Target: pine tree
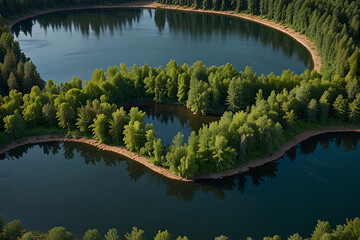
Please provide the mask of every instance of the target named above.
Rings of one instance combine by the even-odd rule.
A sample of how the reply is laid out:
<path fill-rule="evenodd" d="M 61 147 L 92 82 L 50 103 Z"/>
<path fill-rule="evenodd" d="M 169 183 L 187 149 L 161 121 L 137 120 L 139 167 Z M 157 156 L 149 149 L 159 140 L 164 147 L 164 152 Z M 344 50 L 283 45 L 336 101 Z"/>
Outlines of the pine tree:
<path fill-rule="evenodd" d="M 318 112 L 319 111 L 318 106 L 316 99 L 311 99 L 308 105 L 307 113 L 308 117 L 308 120 L 309 122 L 313 122 L 317 120 Z"/>
<path fill-rule="evenodd" d="M 193 112 L 197 114 L 205 114 L 209 106 L 210 102 L 209 84 L 195 78 L 191 80 L 189 94 L 186 106 Z"/>
<path fill-rule="evenodd" d="M 334 102 L 333 107 L 334 107 L 335 115 L 338 120 L 342 121 L 346 120 L 348 103 L 347 99 L 344 99 L 342 95 L 339 95 Z"/>
<path fill-rule="evenodd" d="M 12 115 L 9 115 L 4 118 L 3 120 L 5 124 L 5 132 L 9 134 L 11 138 L 16 139 L 22 137 L 25 130 L 25 123 L 18 110 Z"/>
<path fill-rule="evenodd" d="M 118 145 L 123 142 L 124 134 L 123 135 L 125 125 L 128 124 L 129 120 L 129 118 L 123 108 L 122 106 L 121 108 L 112 113 L 112 118 L 110 121 L 110 130 L 109 132 L 112 139 Z"/>
<path fill-rule="evenodd" d="M 106 115 L 104 114 L 100 114 L 94 119 L 94 123 L 89 127 L 91 128 L 94 135 L 93 139 L 97 140 L 102 143 L 106 142 L 108 140 L 109 126 L 108 120 Z"/>
<path fill-rule="evenodd" d="M 58 112 L 57 110 L 56 117 L 58 118 L 59 122 L 59 126 L 62 128 L 66 128 L 69 130 L 70 130 L 75 116 L 75 112 L 73 108 L 67 103 L 62 103 L 59 107 Z"/>
<path fill-rule="evenodd" d="M 358 94 L 356 98 L 353 102 L 349 103 L 349 118 L 353 123 L 355 122 L 359 122 L 360 118 L 360 94 Z"/>
<path fill-rule="evenodd" d="M 283 115 L 283 120 L 284 118 L 286 122 L 289 127 L 292 128 L 294 127 L 294 125 L 296 117 L 294 111 L 294 110 L 289 111 L 291 112 L 286 112 L 284 117 Z"/>
<path fill-rule="evenodd" d="M 19 89 L 19 86 L 16 78 L 13 72 L 11 72 L 7 82 L 8 82 L 8 86 L 9 90 L 18 89 Z"/>

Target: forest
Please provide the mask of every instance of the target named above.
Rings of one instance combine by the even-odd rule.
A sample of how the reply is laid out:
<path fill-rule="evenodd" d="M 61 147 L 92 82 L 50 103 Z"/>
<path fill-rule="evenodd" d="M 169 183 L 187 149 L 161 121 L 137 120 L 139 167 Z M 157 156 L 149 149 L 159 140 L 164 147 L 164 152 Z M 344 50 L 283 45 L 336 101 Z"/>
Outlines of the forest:
<path fill-rule="evenodd" d="M 172 60 L 166 67 L 152 68 L 146 65 L 141 67 L 133 66 L 128 70 L 125 65 L 111 67 L 105 72 L 100 69 L 95 70 L 90 81 L 86 81 L 84 88 L 82 79 L 75 78 L 69 82 L 57 85 L 52 81 L 48 81 L 44 89 L 34 85 L 29 93 L 23 93 L 14 89 L 6 96 L 0 98 L 0 114 L 4 121 L 0 126 L 5 132 L 1 133 L 2 146 L 12 140 L 24 137 L 29 129 L 40 127 L 60 128 L 70 136 L 88 136 L 106 144 L 125 145 L 129 150 L 150 158 L 154 164 L 162 166 L 183 177 L 188 177 L 202 173 L 221 171 L 235 167 L 258 156 L 272 154 L 295 131 L 303 124 L 358 123 L 360 119 L 360 89 L 356 79 L 349 80 L 336 76 L 331 80 L 327 80 L 315 71 L 308 70 L 299 76 L 287 70 L 280 77 L 273 74 L 257 76 L 248 66 L 244 72 L 238 72 L 229 64 L 219 67 L 206 67 L 199 61 L 190 66 L 180 66 Z M 152 125 L 145 124 L 145 113 L 133 107 L 128 113 L 119 106 L 122 102 L 141 101 L 151 99 L 155 102 L 176 102 L 184 104 L 196 114 L 205 114 L 212 109 L 227 108 L 220 120 L 203 126 L 198 132 L 193 132 L 189 138 L 185 140 L 182 133 L 175 135 L 172 146 L 164 146 L 158 138 Z"/>
<path fill-rule="evenodd" d="M 343 1 L 333 0 L 232 0 L 158 0 L 159 3 L 177 5 L 199 9 L 219 11 L 229 11 L 242 12 L 263 17 L 285 25 L 293 29 L 298 32 L 305 34 L 315 45 L 321 57 L 323 64 L 321 72 L 327 79 L 334 75 L 351 78 L 360 75 L 359 60 L 360 51 L 359 47 L 360 27 L 360 0 L 354 0 Z"/>
<path fill-rule="evenodd" d="M 217 10 L 229 10 L 239 5 L 239 11 L 265 16 L 278 22 L 284 23 L 305 34 L 315 42 L 322 57 L 324 66 L 320 73 L 308 70 L 299 76 L 286 69 L 279 77 L 272 73 L 266 76 L 253 73 L 250 66 L 240 73 L 229 63 L 224 66 L 206 66 L 199 61 L 190 66 L 186 64 L 180 66 L 175 60 L 171 60 L 165 67 L 134 66 L 128 67 L 123 64 L 108 68 L 106 72 L 101 69 L 95 70 L 91 80 L 85 82 L 81 79 L 75 77 L 69 82 L 57 84 L 50 80 L 46 84 L 40 77 L 31 61 L 22 54 L 19 45 L 8 32 L 7 27 L 3 24 L 0 45 L 4 56 L 0 61 L 1 76 L 0 117 L 4 120 L 0 125 L 0 145 L 5 145 L 12 140 L 38 133 L 56 133 L 65 134 L 70 137 L 85 136 L 106 144 L 126 146 L 129 150 L 150 158 L 155 165 L 161 166 L 185 178 L 204 173 L 223 171 L 235 167 L 262 156 L 271 155 L 285 142 L 306 129 L 335 124 L 355 124 L 360 122 L 360 106 L 358 29 L 357 22 L 359 14 L 357 1 L 342 3 L 335 1 L 257 1 L 253 0 L 232 2 L 229 6 L 224 0 L 220 8 L 214 7 L 221 3 L 213 0 L 210 7 L 203 3 L 187 1 L 185 5 L 193 8 L 201 7 Z M 205 114 L 212 112 L 223 114 L 220 120 L 203 126 L 198 132 L 192 132 L 190 138 L 184 139 L 183 133 L 178 133 L 170 146 L 165 146 L 157 136 L 153 126 L 145 123 L 145 113 L 134 107 L 128 112 L 124 111 L 120 104 L 141 101 L 149 101 L 184 105 L 195 114 Z M 7 1 L 3 1 L 7 13 L 16 16 L 27 11 L 11 12 Z M 277 20 L 280 9 L 292 9 L 286 12 Z M 25 1 L 11 1 L 18 4 L 31 4 Z M 169 4 L 184 4 L 184 2 L 165 2 Z M 346 39 L 346 45 L 342 43 L 336 39 Z M 314 14 L 322 19 L 313 20 Z M 309 13 L 304 15 L 297 16 L 298 13 Z M 323 17 L 330 23 L 322 22 Z M 335 56 L 324 56 L 331 53 Z M 29 8 L 44 8 L 35 6 Z M 70 4 L 82 4 L 78 2 Z"/>
<path fill-rule="evenodd" d="M 360 123 L 360 52 L 359 48 L 360 24 L 360 1 L 310 0 L 159 0 L 160 3 L 180 5 L 186 7 L 241 12 L 261 16 L 288 26 L 305 35 L 314 42 L 322 58 L 323 66 L 320 72 L 308 70 L 298 76 L 288 69 L 278 76 L 274 74 L 262 75 L 253 72 L 250 66 L 240 72 L 230 64 L 223 66 L 205 66 L 202 62 L 180 65 L 173 59 L 165 66 L 156 67 L 123 65 L 95 70 L 91 80 L 87 81 L 74 77 L 71 81 L 60 84 L 42 80 L 33 63 L 21 52 L 21 48 L 10 33 L 2 17 L 0 17 L 0 119 L 0 147 L 26 136 L 54 133 L 74 137 L 85 136 L 106 144 L 126 146 L 129 150 L 150 158 L 153 163 L 186 178 L 203 173 L 216 172 L 230 169 L 262 156 L 271 155 L 285 142 L 305 130 L 331 125 L 347 125 Z M 171 146 L 165 146 L 157 136 L 153 126 L 145 123 L 145 113 L 136 108 L 125 111 L 120 104 L 140 101 L 149 101 L 184 105 L 195 114 L 222 113 L 221 120 L 204 126 L 185 140 L 183 133 L 177 133 Z M 38 9 L 97 4 L 115 4 L 123 1 L 75 0 L 0 0 L 0 14 L 6 18 L 14 18 Z M 27 232 L 18 219 L 5 224 L 0 215 L 0 240 L 21 239 L 74 239 L 73 235 L 62 227 L 53 228 L 46 234 Z M 327 221 L 319 221 L 309 239 L 314 240 L 337 239 L 360 239 L 360 219 L 356 218 L 334 228 Z M 110 229 L 104 236 L 95 229 L 90 229 L 84 234 L 83 239 L 119 239 L 120 235 L 116 229 Z M 143 239 L 144 231 L 135 227 L 129 232 L 122 236 L 126 239 Z M 167 230 L 158 232 L 154 239 L 170 239 L 170 234 Z M 298 234 L 293 234 L 288 240 L 299 240 L 304 239 Z M 280 240 L 278 235 L 263 240 Z M 214 239 L 224 240 L 229 238 L 222 235 Z M 178 236 L 178 240 L 188 238 Z"/>
<path fill-rule="evenodd" d="M 347 219 L 345 224 L 336 226 L 336 228 L 333 228 L 328 221 L 317 221 L 317 225 L 309 238 L 303 238 L 300 234 L 296 233 L 286 238 L 289 240 L 301 240 L 305 239 L 314 240 L 323 240 L 327 239 L 338 240 L 358 240 L 360 237 L 360 218 L 355 218 L 352 220 Z M 16 239 L 25 240 L 74 240 L 74 235 L 62 227 L 56 227 L 48 231 L 48 233 L 44 234 L 37 232 L 26 231 L 19 220 L 13 220 L 5 225 L 2 217 L 0 213 L 0 240 L 12 240 Z M 117 229 L 113 228 L 109 229 L 107 233 L 103 237 L 97 229 L 90 229 L 84 233 L 82 240 L 99 240 L 103 239 L 108 240 L 116 240 L 120 239 L 133 240 L 144 240 L 144 230 L 134 227 L 133 226 L 132 230 L 121 237 Z M 170 233 L 166 230 L 162 231 L 160 229 L 154 238 L 154 240 L 167 240 L 174 239 Z M 276 235 L 272 237 L 264 237 L 263 240 L 281 240 L 280 236 Z M 229 238 L 223 235 L 213 238 L 216 240 L 229 240 Z M 179 236 L 175 240 L 188 240 L 189 238 L 185 236 L 183 237 Z M 252 240 L 252 238 L 248 236 L 247 240 Z"/>

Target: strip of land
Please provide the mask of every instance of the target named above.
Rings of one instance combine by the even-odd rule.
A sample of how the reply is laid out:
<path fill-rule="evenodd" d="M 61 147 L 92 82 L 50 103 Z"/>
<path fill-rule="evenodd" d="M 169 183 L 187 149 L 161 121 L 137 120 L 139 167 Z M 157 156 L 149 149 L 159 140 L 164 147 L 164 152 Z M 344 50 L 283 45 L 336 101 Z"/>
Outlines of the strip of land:
<path fill-rule="evenodd" d="M 113 152 L 124 156 L 145 166 L 151 170 L 168 178 L 171 179 L 189 182 L 193 180 L 186 179 L 179 176 L 173 173 L 169 170 L 155 165 L 149 159 L 138 154 L 132 152 L 128 150 L 124 147 L 116 146 L 112 146 L 104 144 L 92 139 L 81 137 L 83 138 L 68 138 L 63 136 L 55 135 L 44 135 L 42 136 L 35 136 L 24 138 L 14 141 L 4 147 L 0 148 L 0 154 L 3 154 L 9 151 L 18 147 L 31 144 L 35 144 L 47 142 L 69 142 L 82 143 L 90 145 L 96 147 L 101 150 Z"/>
<path fill-rule="evenodd" d="M 199 175 L 192 177 L 191 180 L 197 181 L 195 180 L 214 179 L 220 179 L 226 177 L 232 176 L 237 174 L 244 173 L 248 171 L 252 168 L 258 167 L 277 160 L 285 155 L 286 152 L 301 142 L 312 137 L 323 134 L 327 133 L 344 132 L 360 132 L 359 126 L 329 126 L 313 130 L 309 130 L 302 133 L 298 135 L 289 141 L 282 145 L 278 151 L 272 155 L 254 160 L 236 168 L 221 172 L 217 173 L 214 173 Z"/>
<path fill-rule="evenodd" d="M 266 164 L 270 162 L 275 161 L 284 156 L 286 152 L 296 145 L 305 140 L 314 136 L 326 133 L 343 132 L 360 132 L 359 126 L 329 126 L 318 129 L 305 131 L 284 144 L 275 154 L 254 160 L 236 168 L 222 172 L 199 175 L 188 178 L 189 179 L 183 178 L 162 167 L 156 166 L 147 158 L 135 153 L 131 152 L 124 147 L 106 145 L 92 139 L 86 138 L 68 138 L 56 135 L 49 135 L 29 137 L 14 141 L 0 149 L 0 155 L 18 147 L 31 144 L 35 144 L 47 142 L 67 142 L 84 143 L 96 147 L 101 150 L 113 152 L 124 156 L 145 166 L 151 170 L 167 178 L 187 182 L 192 182 L 202 180 L 211 179 L 215 180 L 247 172 L 252 168 L 258 167 Z"/>
<path fill-rule="evenodd" d="M 92 9 L 124 8 L 153 8 L 168 9 L 181 11 L 194 12 L 223 15 L 240 18 L 258 23 L 274 29 L 288 35 L 301 44 L 307 49 L 311 56 L 312 61 L 314 69 L 319 72 L 322 65 L 321 58 L 313 42 L 304 35 L 299 33 L 288 27 L 263 18 L 261 17 L 243 13 L 238 13 L 231 11 L 218 11 L 198 9 L 186 8 L 181 6 L 177 6 L 161 4 L 157 3 L 153 1 L 138 1 L 132 2 L 124 3 L 116 5 L 107 5 L 91 6 L 68 8 L 59 8 L 50 10 L 46 10 L 36 11 L 32 13 L 17 19 L 13 20 L 6 20 L 7 25 L 11 28 L 15 24 L 24 20 L 30 18 L 49 13 L 71 10 Z"/>
<path fill-rule="evenodd" d="M 330 132 L 360 132 L 359 126 L 332 126 L 314 130 L 310 130 L 302 133 L 293 139 L 285 143 L 274 155 L 254 160 L 234 169 L 218 173 L 213 173 L 196 176 L 186 179 L 180 177 L 166 169 L 154 165 L 149 159 L 128 151 L 125 147 L 112 146 L 100 143 L 94 140 L 86 138 L 68 138 L 61 136 L 50 135 L 30 137 L 15 141 L 0 149 L 0 154 L 4 153 L 12 149 L 29 144 L 35 144 L 44 142 L 63 141 L 79 142 L 88 144 L 96 147 L 102 150 L 114 152 L 129 158 L 168 178 L 183 181 L 194 181 L 204 179 L 218 179 L 234 175 L 245 172 L 252 168 L 257 167 L 276 160 L 283 156 L 286 152 L 297 144 L 313 136 Z M 282 32 L 290 36 L 306 47 L 312 57 L 314 69 L 319 71 L 321 66 L 321 59 L 313 43 L 305 36 L 285 26 L 263 18 L 242 13 L 228 12 L 186 8 L 178 6 L 174 6 L 159 4 L 152 1 L 140 2 L 133 2 L 116 5 L 109 5 L 69 8 L 63 8 L 41 11 L 37 11 L 16 20 L 7 20 L 7 24 L 11 27 L 15 24 L 26 19 L 37 16 L 49 13 L 62 11 L 86 9 L 113 8 L 158 8 L 194 12 L 216 14 L 237 17 L 262 24 Z"/>

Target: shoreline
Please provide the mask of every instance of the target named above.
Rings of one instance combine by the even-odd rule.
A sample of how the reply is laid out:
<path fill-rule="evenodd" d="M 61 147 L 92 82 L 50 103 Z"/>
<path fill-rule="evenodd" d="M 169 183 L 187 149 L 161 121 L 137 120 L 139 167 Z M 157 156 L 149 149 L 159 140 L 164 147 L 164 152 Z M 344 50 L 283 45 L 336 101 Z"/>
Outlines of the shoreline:
<path fill-rule="evenodd" d="M 213 180 L 220 179 L 247 172 L 248 171 L 253 168 L 255 168 L 277 160 L 281 158 L 285 155 L 287 151 L 294 147 L 298 144 L 312 137 L 328 133 L 355 132 L 360 132 L 360 127 L 354 125 L 350 126 L 330 126 L 324 127 L 317 129 L 311 130 L 307 130 L 299 134 L 290 140 L 286 142 L 273 154 L 269 156 L 259 158 L 246 163 L 238 167 L 221 172 L 216 173 L 202 174 L 188 178 L 194 181 L 199 180 Z"/>
<path fill-rule="evenodd" d="M 20 18 L 13 20 L 6 19 L 6 24 L 11 28 L 15 24 L 27 19 L 38 16 L 50 13 L 57 12 L 74 10 L 95 9 L 127 8 L 135 8 L 164 9 L 191 12 L 214 14 L 239 18 L 257 23 L 271 28 L 281 32 L 289 36 L 302 45 L 306 48 L 309 53 L 311 57 L 312 64 L 314 69 L 319 72 L 322 66 L 322 61 L 320 56 L 313 42 L 304 35 L 288 27 L 272 21 L 261 17 L 243 13 L 236 13 L 232 11 L 218 11 L 198 9 L 187 8 L 180 6 L 160 4 L 153 1 L 140 1 L 138 2 L 134 2 L 124 3 L 116 5 L 106 5 L 88 6 L 82 7 L 60 8 L 49 10 L 40 10 L 24 16 Z"/>
<path fill-rule="evenodd" d="M 0 154 L 4 154 L 8 151 L 25 145 L 42 143 L 47 142 L 67 142 L 84 143 L 96 147 L 101 150 L 117 153 L 141 164 L 153 171 L 167 178 L 184 182 L 195 182 L 201 180 L 216 180 L 235 175 L 244 173 L 253 168 L 258 167 L 277 160 L 284 156 L 288 150 L 305 140 L 315 136 L 327 133 L 346 132 L 360 132 L 360 127 L 353 125 L 351 126 L 330 126 L 312 130 L 308 130 L 298 135 L 281 146 L 280 149 L 270 156 L 260 158 L 246 163 L 238 167 L 221 172 L 196 175 L 187 179 L 181 177 L 162 167 L 156 166 L 151 162 L 149 158 L 144 157 L 136 153 L 131 152 L 124 147 L 118 146 L 112 146 L 101 143 L 95 140 L 83 137 L 79 138 L 68 138 L 57 135 L 48 135 L 27 137 L 11 142 L 7 145 L 0 148 Z"/>
<path fill-rule="evenodd" d="M 14 149 L 25 145 L 42 143 L 49 142 L 67 142 L 82 143 L 90 145 L 96 147 L 101 150 L 112 152 L 126 157 L 130 159 L 143 165 L 153 171 L 166 177 L 170 179 L 186 182 L 193 182 L 193 180 L 183 178 L 173 173 L 169 170 L 162 167 L 157 166 L 152 163 L 149 158 L 144 157 L 136 153 L 131 152 L 122 146 L 113 146 L 101 143 L 93 139 L 83 137 L 77 138 L 68 138 L 63 136 L 57 135 L 44 135 L 40 136 L 35 136 L 27 137 L 17 140 L 11 142 L 3 147 L 0 148 L 0 154 L 4 154 L 9 151 Z"/>

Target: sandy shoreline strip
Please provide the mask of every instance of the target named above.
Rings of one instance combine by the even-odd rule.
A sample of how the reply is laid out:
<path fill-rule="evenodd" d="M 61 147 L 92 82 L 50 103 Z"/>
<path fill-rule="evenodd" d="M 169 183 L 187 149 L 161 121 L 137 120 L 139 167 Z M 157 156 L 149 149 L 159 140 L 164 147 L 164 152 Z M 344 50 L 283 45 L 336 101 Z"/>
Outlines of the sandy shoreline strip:
<path fill-rule="evenodd" d="M 118 146 L 112 146 L 101 143 L 95 140 L 83 137 L 81 138 L 67 138 L 63 136 L 55 135 L 44 135 L 42 136 L 35 136 L 23 138 L 12 142 L 5 146 L 0 149 L 0 154 L 3 154 L 9 151 L 18 147 L 31 144 L 35 144 L 49 142 L 67 142 L 82 143 L 90 145 L 96 147 L 100 150 L 108 151 L 116 153 L 124 156 L 145 166 L 151 170 L 168 178 L 181 181 L 189 182 L 193 181 L 181 177 L 173 173 L 169 170 L 162 167 L 156 166 L 147 158 L 139 155 L 128 150 L 124 147 Z"/>
<path fill-rule="evenodd" d="M 253 168 L 261 166 L 273 161 L 275 161 L 284 156 L 286 152 L 296 145 L 305 140 L 314 136 L 326 133 L 343 132 L 360 132 L 360 126 L 328 126 L 330 127 L 325 127 L 315 130 L 308 130 L 296 136 L 296 137 L 282 145 L 278 151 L 273 155 L 257 159 L 249 162 L 241 166 L 223 172 L 198 175 L 188 179 L 182 178 L 179 176 L 162 167 L 156 166 L 147 158 L 131 152 L 124 147 L 102 144 L 95 140 L 86 138 L 68 138 L 56 135 L 49 135 L 29 137 L 14 141 L 0 149 L 0 154 L 3 154 L 11 150 L 24 145 L 58 141 L 63 142 L 67 142 L 84 143 L 96 147 L 101 150 L 113 152 L 124 156 L 145 166 L 151 170 L 170 179 L 188 182 L 194 182 L 194 181 L 210 179 L 216 180 L 246 172 Z"/>
<path fill-rule="evenodd" d="M 299 33 L 288 27 L 260 17 L 242 13 L 237 13 L 230 11 L 218 11 L 198 9 L 186 8 L 181 6 L 167 5 L 163 4 L 159 4 L 153 1 L 140 1 L 138 2 L 132 2 L 115 5 L 109 5 L 91 6 L 85 7 L 63 8 L 53 9 L 51 10 L 37 11 L 15 20 L 6 20 L 7 25 L 11 28 L 15 24 L 29 18 L 49 13 L 71 10 L 92 9 L 98 9 L 121 8 L 149 8 L 156 9 L 156 8 L 182 11 L 215 14 L 228 16 L 241 18 L 247 20 L 261 24 L 279 31 L 291 37 L 298 42 L 304 46 L 308 51 L 310 53 L 313 64 L 314 69 L 319 72 L 322 65 L 322 61 L 320 56 L 313 42 L 308 39 L 305 35 Z"/>
<path fill-rule="evenodd" d="M 282 145 L 279 150 L 274 153 L 273 155 L 257 159 L 244 164 L 244 165 L 225 171 L 217 173 L 204 174 L 195 176 L 189 179 L 196 181 L 196 180 L 213 179 L 220 179 L 226 177 L 232 176 L 237 174 L 244 173 L 248 171 L 252 168 L 258 167 L 277 160 L 285 155 L 286 152 L 301 142 L 312 137 L 323 134 L 327 133 L 346 132 L 360 132 L 360 126 L 354 126 L 332 126 L 324 127 L 314 130 L 308 130 L 298 135 L 292 139 Z"/>

